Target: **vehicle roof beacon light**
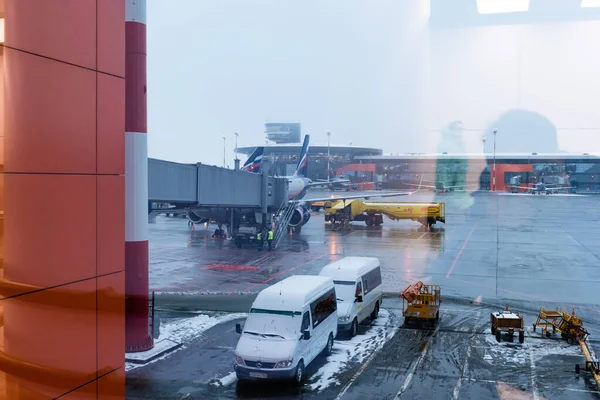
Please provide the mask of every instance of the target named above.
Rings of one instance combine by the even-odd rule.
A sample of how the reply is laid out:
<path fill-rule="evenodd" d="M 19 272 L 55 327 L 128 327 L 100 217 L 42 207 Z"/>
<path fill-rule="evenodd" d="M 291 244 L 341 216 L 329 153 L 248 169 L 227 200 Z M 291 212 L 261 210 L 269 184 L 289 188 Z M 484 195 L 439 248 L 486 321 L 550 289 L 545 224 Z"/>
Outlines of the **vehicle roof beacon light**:
<path fill-rule="evenodd" d="M 529 10 L 529 6 L 530 0 L 477 0 L 477 9 L 480 14 L 514 13 L 515 12 L 525 12 Z"/>

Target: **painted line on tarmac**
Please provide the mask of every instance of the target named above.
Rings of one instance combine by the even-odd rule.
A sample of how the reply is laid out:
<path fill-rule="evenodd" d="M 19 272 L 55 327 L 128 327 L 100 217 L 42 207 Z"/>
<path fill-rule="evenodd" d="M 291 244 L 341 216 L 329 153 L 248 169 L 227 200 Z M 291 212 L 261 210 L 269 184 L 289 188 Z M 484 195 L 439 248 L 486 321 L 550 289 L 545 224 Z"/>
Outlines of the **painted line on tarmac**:
<path fill-rule="evenodd" d="M 501 288 L 497 288 L 497 292 L 498 291 L 512 294 L 517 295 L 539 301 L 546 302 L 555 303 L 556 300 L 549 299 L 529 294 L 523 292 L 519 292 Z M 494 286 L 487 285 L 467 280 L 452 277 L 450 279 L 458 282 L 465 283 L 470 285 L 493 290 L 496 290 Z M 593 308 L 567 303 L 568 307 L 574 307 L 580 309 L 597 313 L 600 313 L 600 308 Z"/>
<path fill-rule="evenodd" d="M 517 387 L 521 385 L 520 383 L 516 382 L 511 382 L 489 379 L 468 378 L 464 378 L 465 381 L 476 383 L 490 383 L 496 385 L 500 383 L 510 386 Z M 562 390 L 575 392 L 584 393 L 598 394 L 598 391 L 594 390 L 587 389 L 567 388 L 560 388 L 544 387 L 542 388 L 551 391 Z"/>
<path fill-rule="evenodd" d="M 463 244 L 455 258 L 446 276 L 447 280 L 451 275 L 456 265 L 464 250 L 470 239 L 473 232 L 477 225 L 477 223 L 475 223 L 466 238 Z"/>
<path fill-rule="evenodd" d="M 533 400 L 539 400 L 539 392 L 537 386 L 536 366 L 534 361 L 534 357 L 532 348 L 530 348 L 529 351 L 530 360 L 531 372 L 531 382 L 533 394 Z"/>
<path fill-rule="evenodd" d="M 465 362 L 463 363 L 463 367 L 461 368 L 461 372 L 456 385 L 453 392 L 452 399 L 457 400 L 458 399 L 463 379 L 468 369 L 469 359 L 470 357 L 474 339 L 477 332 L 477 321 L 479 321 L 481 315 L 481 311 L 478 311 L 477 314 L 476 321 L 472 330 L 471 333 L 467 350 L 465 358 Z"/>
<path fill-rule="evenodd" d="M 310 259 L 304 263 L 298 265 L 289 269 L 282 271 L 263 281 L 252 285 L 247 287 L 244 291 L 248 291 L 258 286 L 263 285 L 277 278 L 289 273 L 310 263 L 317 260 L 327 256 L 330 254 L 328 252 L 318 256 Z"/>
<path fill-rule="evenodd" d="M 373 353 L 371 355 L 345 386 L 335 398 L 335 400 L 340 400 L 345 394 L 349 389 L 351 386 L 365 370 L 369 365 L 375 357 L 385 346 L 383 344 L 383 346 Z"/>
<path fill-rule="evenodd" d="M 403 393 L 407 390 L 410 385 L 415 373 L 417 369 L 420 365 L 425 357 L 428 351 L 430 343 L 434 339 L 437 334 L 439 330 L 439 323 L 438 325 L 433 333 L 429 338 L 426 343 L 417 361 L 413 365 L 410 371 L 405 380 L 403 385 L 398 393 L 396 394 L 395 399 L 396 400 L 400 399 Z"/>

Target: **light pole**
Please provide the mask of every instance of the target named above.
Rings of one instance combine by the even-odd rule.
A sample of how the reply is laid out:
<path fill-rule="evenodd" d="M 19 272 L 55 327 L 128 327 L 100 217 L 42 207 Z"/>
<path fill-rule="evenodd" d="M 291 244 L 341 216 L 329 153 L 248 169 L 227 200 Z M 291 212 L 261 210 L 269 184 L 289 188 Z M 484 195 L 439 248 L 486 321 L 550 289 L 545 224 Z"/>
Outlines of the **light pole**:
<path fill-rule="evenodd" d="M 496 141 L 497 129 L 494 129 L 493 132 L 494 139 L 493 158 L 493 191 L 497 190 L 496 189 Z"/>
<path fill-rule="evenodd" d="M 486 146 L 487 137 L 485 136 L 482 137 L 483 147 L 483 159 L 486 163 L 485 165 L 487 165 L 487 162 L 486 148 L 485 144 Z M 491 185 L 488 189 L 489 190 L 491 189 Z"/>
<path fill-rule="evenodd" d="M 328 131 L 327 133 L 328 139 L 328 143 L 327 162 L 327 181 L 329 184 L 330 178 L 330 140 L 331 132 Z"/>
<path fill-rule="evenodd" d="M 239 134 L 236 132 L 234 132 L 235 140 L 235 160 L 238 160 L 238 138 Z"/>
<path fill-rule="evenodd" d="M 225 168 L 226 164 L 226 138 L 227 137 L 223 136 L 224 145 L 223 152 L 223 168 Z"/>

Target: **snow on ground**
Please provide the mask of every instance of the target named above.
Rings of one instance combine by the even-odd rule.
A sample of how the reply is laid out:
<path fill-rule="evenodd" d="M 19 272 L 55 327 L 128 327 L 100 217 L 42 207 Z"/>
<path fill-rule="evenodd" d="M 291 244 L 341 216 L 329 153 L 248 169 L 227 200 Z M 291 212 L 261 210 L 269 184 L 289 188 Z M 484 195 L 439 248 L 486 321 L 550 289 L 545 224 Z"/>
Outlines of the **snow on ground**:
<path fill-rule="evenodd" d="M 232 313 L 216 316 L 212 316 L 203 314 L 190 318 L 182 318 L 173 320 L 160 325 L 160 339 L 164 337 L 179 343 L 186 343 L 200 336 L 205 331 L 220 323 L 248 317 L 246 313 Z"/>
<path fill-rule="evenodd" d="M 227 386 L 231 384 L 237 380 L 236 373 L 232 372 L 227 375 L 221 378 L 216 379 L 210 382 L 210 384 L 217 386 Z"/>
<path fill-rule="evenodd" d="M 224 295 L 232 295 L 249 296 L 256 295 L 260 292 L 244 291 L 201 291 L 195 290 L 197 291 L 159 291 L 155 292 L 155 296 L 189 296 L 193 295 L 196 296 L 200 295 L 201 296 Z"/>
<path fill-rule="evenodd" d="M 490 364 L 497 364 L 521 366 L 526 366 L 530 364 L 530 351 L 533 355 L 534 359 L 538 360 L 551 355 L 581 355 L 581 348 L 577 345 L 570 345 L 563 340 L 547 339 L 539 339 L 526 336 L 523 344 L 518 343 L 518 337 L 516 334 L 513 342 L 502 341 L 498 343 L 494 335 L 485 335 L 487 347 L 483 359 Z"/>
<path fill-rule="evenodd" d="M 201 336 L 203 332 L 221 323 L 248 317 L 246 313 L 232 313 L 228 314 L 212 316 L 203 314 L 190 318 L 181 318 L 170 320 L 160 324 L 160 336 L 155 342 L 166 339 L 179 343 L 183 343 L 183 346 L 172 352 L 166 354 L 145 364 L 126 363 L 125 369 L 128 371 L 165 359 L 175 352 L 185 348 L 187 343 Z M 141 355 L 144 353 L 136 353 L 136 355 Z"/>
<path fill-rule="evenodd" d="M 350 340 L 340 341 L 334 341 L 333 351 L 332 355 L 328 357 L 326 362 L 313 376 L 308 386 L 313 390 L 317 389 L 322 390 L 333 384 L 340 384 L 336 377 L 350 361 L 360 363 L 364 362 L 366 358 L 372 355 L 381 349 L 385 343 L 394 335 L 399 328 L 399 325 L 391 326 L 390 321 L 390 315 L 387 310 L 381 309 L 378 317 L 372 325 L 367 330 L 364 334 L 359 334 Z"/>

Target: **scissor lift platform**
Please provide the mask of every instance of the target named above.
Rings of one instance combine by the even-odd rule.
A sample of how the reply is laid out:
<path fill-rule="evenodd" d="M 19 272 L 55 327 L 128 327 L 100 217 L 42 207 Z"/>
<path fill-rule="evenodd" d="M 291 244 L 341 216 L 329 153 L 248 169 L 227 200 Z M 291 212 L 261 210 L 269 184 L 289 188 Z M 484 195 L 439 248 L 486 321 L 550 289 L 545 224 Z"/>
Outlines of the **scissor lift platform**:
<path fill-rule="evenodd" d="M 542 334 L 544 334 L 548 337 L 552 336 L 551 335 L 550 329 L 552 330 L 552 334 L 556 332 L 556 322 L 563 317 L 563 313 L 559 309 L 553 310 L 547 310 L 542 307 L 539 312 L 538 317 L 536 321 L 533 325 L 533 331 L 535 332 L 537 327 L 540 326 Z"/>

